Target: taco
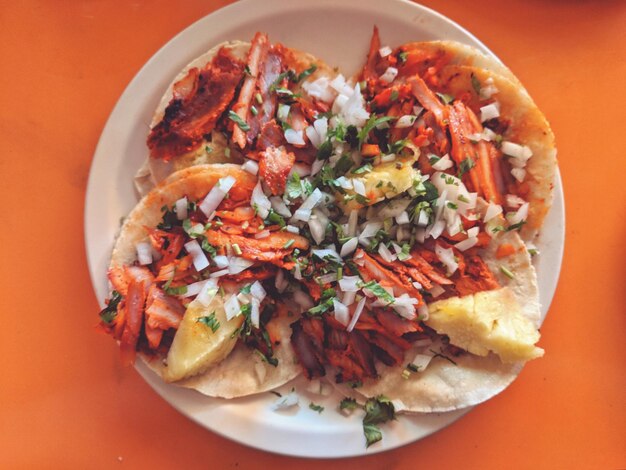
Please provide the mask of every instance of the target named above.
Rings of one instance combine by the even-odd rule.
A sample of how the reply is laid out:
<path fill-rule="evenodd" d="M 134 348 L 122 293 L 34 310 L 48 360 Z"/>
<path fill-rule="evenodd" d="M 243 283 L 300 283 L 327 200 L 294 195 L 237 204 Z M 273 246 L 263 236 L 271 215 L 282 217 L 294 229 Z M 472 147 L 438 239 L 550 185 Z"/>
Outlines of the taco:
<path fill-rule="evenodd" d="M 231 398 L 275 388 L 298 375 L 299 369 L 293 362 L 288 333 L 290 320 L 285 304 L 277 304 L 266 291 L 272 292 L 272 283 L 267 283 L 280 267 L 289 266 L 282 260 L 296 249 L 309 247 L 307 240 L 295 234 L 273 232 L 279 227 L 268 225 L 266 238 L 257 238 L 262 222 L 250 207 L 250 200 L 257 184 L 257 177 L 232 164 L 197 165 L 172 175 L 146 195 L 126 218 L 114 247 L 108 276 L 114 289 L 108 305 L 101 315 L 103 327 L 119 341 L 124 363 L 133 363 L 136 351 L 144 361 L 167 381 L 199 390 L 207 395 Z M 239 242 L 226 245 L 218 242 L 234 239 Z"/>
<path fill-rule="evenodd" d="M 374 109 L 381 113 L 396 116 L 403 124 L 412 119 L 414 124 L 396 132 L 394 138 L 414 137 L 421 132 L 421 168 L 425 171 L 441 158 L 446 158 L 436 166 L 446 166 L 449 159 L 456 174 L 461 174 L 469 189 L 506 212 L 509 225 L 516 225 L 525 241 L 532 241 L 537 234 L 551 205 L 556 167 L 556 150 L 554 136 L 547 120 L 511 71 L 499 62 L 468 46 L 449 41 L 411 43 L 392 49 L 388 48 L 381 57 L 380 39 L 375 29 L 368 58 L 360 76 L 367 84 L 366 91 Z"/>
<path fill-rule="evenodd" d="M 331 80 L 337 73 L 321 60 L 310 54 L 278 44 L 271 44 L 266 34 L 258 32 L 251 42 L 232 41 L 219 44 L 187 65 L 171 83 L 156 109 L 147 141 L 150 155 L 135 177 L 138 193 L 143 194 L 171 173 L 196 164 L 217 163 L 243 163 L 245 154 L 265 149 L 268 145 L 285 146 L 296 155 L 298 160 L 311 161 L 311 155 L 300 150 L 303 145 L 297 133 L 303 130 L 314 114 L 328 111 L 316 101 L 300 95 L 302 83 L 324 77 Z M 287 141 L 279 125 L 288 126 L 295 131 L 292 142 Z M 287 116 L 284 123 L 280 119 L 283 114 Z M 289 107 L 291 112 L 285 113 L 285 107 Z"/>

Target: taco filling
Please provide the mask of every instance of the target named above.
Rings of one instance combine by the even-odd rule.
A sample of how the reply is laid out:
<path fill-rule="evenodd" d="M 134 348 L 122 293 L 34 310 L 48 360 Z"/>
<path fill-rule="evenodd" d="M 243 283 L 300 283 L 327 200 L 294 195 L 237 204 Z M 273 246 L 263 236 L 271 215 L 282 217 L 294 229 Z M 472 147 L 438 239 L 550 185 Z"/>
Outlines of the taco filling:
<path fill-rule="evenodd" d="M 248 43 L 222 45 L 177 78 L 162 103 L 147 141 L 151 156 L 145 170 L 156 184 L 126 220 L 114 251 L 109 276 L 113 290 L 100 324 L 119 341 L 124 363 L 132 363 L 138 351 L 163 378 L 217 396 L 241 396 L 276 387 L 302 373 L 309 379 L 325 377 L 369 397 L 385 394 L 406 411 L 441 411 L 475 404 L 501 391 L 518 373 L 522 363 L 544 353 L 537 347 L 539 310 L 534 271 L 527 248 L 518 234 L 528 224 L 539 227 L 550 200 L 534 172 L 546 163 L 547 153 L 519 126 L 520 116 L 509 111 L 514 99 L 502 96 L 513 80 L 460 59 L 453 49 L 427 43 L 382 48 L 376 29 L 365 65 L 357 79 L 347 79 L 311 56 L 271 42 L 260 32 Z M 525 92 L 515 95 L 531 110 Z"/>

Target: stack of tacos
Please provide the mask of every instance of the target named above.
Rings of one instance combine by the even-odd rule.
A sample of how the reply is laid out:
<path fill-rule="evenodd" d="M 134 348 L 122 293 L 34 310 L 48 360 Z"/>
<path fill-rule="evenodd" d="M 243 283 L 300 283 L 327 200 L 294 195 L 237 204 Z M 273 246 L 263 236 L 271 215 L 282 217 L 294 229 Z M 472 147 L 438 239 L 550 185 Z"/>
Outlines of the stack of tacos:
<path fill-rule="evenodd" d="M 123 360 L 132 364 L 137 354 L 166 380 L 213 396 L 231 398 L 273 389 L 300 375 L 330 381 L 346 394 L 367 397 L 388 396 L 398 411 L 419 412 L 447 411 L 477 404 L 500 392 L 518 375 L 524 363 L 544 353 L 537 345 L 540 314 L 532 245 L 550 208 L 556 161 L 554 138 L 547 121 L 515 76 L 503 64 L 465 45 L 444 41 L 412 43 L 393 48 L 382 46 L 376 28 L 365 65 L 357 77 L 347 78 L 315 57 L 271 41 L 261 32 L 250 43 L 231 42 L 218 45 L 188 65 L 170 85 L 156 111 L 147 140 L 150 156 L 135 178 L 142 199 L 126 219 L 114 246 L 109 273 L 112 291 L 100 325 L 120 342 Z"/>

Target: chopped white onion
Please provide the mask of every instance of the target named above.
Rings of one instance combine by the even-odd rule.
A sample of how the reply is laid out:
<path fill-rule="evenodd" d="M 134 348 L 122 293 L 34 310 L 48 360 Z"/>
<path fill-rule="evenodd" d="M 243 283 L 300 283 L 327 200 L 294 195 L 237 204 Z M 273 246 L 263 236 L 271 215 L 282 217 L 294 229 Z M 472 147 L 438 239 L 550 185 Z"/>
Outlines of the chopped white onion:
<path fill-rule="evenodd" d="M 299 234 L 300 230 L 297 226 L 291 225 L 286 225 L 285 228 L 286 231 L 291 233 L 298 234 Z"/>
<path fill-rule="evenodd" d="M 485 212 L 485 214 L 483 220 L 485 223 L 496 217 L 503 212 L 503 210 L 501 206 L 497 204 L 490 202 Z"/>
<path fill-rule="evenodd" d="M 306 91 L 309 96 L 317 98 L 324 102 L 329 103 L 333 100 L 336 94 L 330 86 L 330 81 L 328 77 L 324 76 L 312 81 L 306 81 L 302 84 L 302 88 Z"/>
<path fill-rule="evenodd" d="M 213 257 L 214 262 L 218 268 L 227 268 L 229 264 L 229 260 L 227 256 L 222 255 L 218 255 Z"/>
<path fill-rule="evenodd" d="M 405 211 L 402 212 L 402 213 L 397 216 L 396 215 L 395 221 L 396 219 L 396 223 L 401 225 L 404 224 L 408 224 L 410 221 L 408 213 Z"/>
<path fill-rule="evenodd" d="M 204 306 L 208 306 L 218 292 L 218 288 L 217 284 L 214 280 L 210 279 L 205 281 L 197 296 L 195 300 Z"/>
<path fill-rule="evenodd" d="M 341 250 L 340 255 L 342 258 L 348 256 L 356 250 L 358 243 L 358 238 L 354 237 L 353 237 L 343 244 Z"/>
<path fill-rule="evenodd" d="M 521 205 L 525 203 L 526 201 L 518 196 L 513 194 L 507 194 L 506 193 L 505 198 L 506 207 L 513 209 L 517 209 L 522 206 Z"/>
<path fill-rule="evenodd" d="M 186 298 L 196 296 L 202 289 L 208 281 L 206 280 L 202 280 L 204 281 L 200 281 L 189 284 L 186 286 L 186 290 L 184 294 L 181 294 L 181 297 Z"/>
<path fill-rule="evenodd" d="M 322 117 L 324 118 L 317 119 L 313 122 L 313 126 L 315 129 L 319 137 L 321 143 L 325 141 L 327 138 L 328 123 L 328 119 L 326 117 Z"/>
<path fill-rule="evenodd" d="M 283 122 L 287 122 L 288 117 L 290 110 L 290 106 L 282 103 L 281 102 L 278 106 L 276 115 L 279 120 Z"/>
<path fill-rule="evenodd" d="M 522 168 L 512 168 L 511 171 L 512 176 L 519 182 L 523 182 L 525 178 L 526 174 L 526 170 Z"/>
<path fill-rule="evenodd" d="M 188 216 L 188 201 L 186 197 L 177 200 L 175 204 L 175 209 L 178 221 L 179 220 L 185 220 Z"/>
<path fill-rule="evenodd" d="M 209 277 L 212 278 L 217 278 L 222 277 L 229 274 L 229 270 L 230 269 L 227 268 L 217 271 L 211 273 Z"/>
<path fill-rule="evenodd" d="M 250 290 L 250 294 L 260 302 L 267 296 L 266 292 L 262 285 L 259 281 L 256 281 L 251 285 Z"/>
<path fill-rule="evenodd" d="M 342 291 L 347 292 L 355 292 L 359 290 L 358 283 L 360 280 L 360 276 L 343 276 L 339 281 L 339 286 Z"/>
<path fill-rule="evenodd" d="M 452 167 L 453 163 L 448 154 L 446 154 L 443 156 L 438 160 L 432 166 L 435 170 L 442 171 L 446 170 Z"/>
<path fill-rule="evenodd" d="M 447 271 L 447 275 L 450 276 L 458 269 L 458 264 L 455 258 L 453 250 L 450 248 L 444 248 L 440 245 L 436 244 L 435 248 L 435 252 L 440 261 L 446 266 Z"/>
<path fill-rule="evenodd" d="M 468 237 L 477 237 L 479 232 L 479 227 L 475 226 L 477 227 L 473 227 L 467 230 L 467 233 Z"/>
<path fill-rule="evenodd" d="M 388 56 L 392 53 L 392 49 L 388 46 L 383 46 L 378 51 L 381 58 L 387 57 Z"/>
<path fill-rule="evenodd" d="M 335 249 L 333 245 L 329 245 L 326 249 L 311 249 L 311 253 L 316 256 L 323 261 L 327 256 L 338 262 L 343 263 L 342 259 Z"/>
<path fill-rule="evenodd" d="M 256 233 L 254 236 L 255 239 L 261 239 L 269 237 L 271 233 L 269 230 L 266 229 Z"/>
<path fill-rule="evenodd" d="M 353 304 L 356 296 L 356 291 L 347 291 L 349 292 L 344 292 L 342 298 L 342 303 L 347 306 L 349 306 Z"/>
<path fill-rule="evenodd" d="M 407 319 L 412 320 L 416 317 L 415 310 L 415 305 L 420 302 L 416 299 L 412 298 L 407 294 L 403 294 L 399 297 L 397 297 L 392 305 L 393 310 L 398 314 L 403 317 Z"/>
<path fill-rule="evenodd" d="M 315 148 L 319 148 L 322 142 L 317 132 L 313 126 L 309 126 L 305 129 L 305 133 L 311 143 Z"/>
<path fill-rule="evenodd" d="M 137 259 L 138 259 L 140 265 L 148 265 L 153 262 L 152 249 L 152 245 L 148 242 L 141 242 L 136 244 Z"/>
<path fill-rule="evenodd" d="M 258 299 L 254 298 L 252 298 L 250 303 L 251 307 L 250 314 L 250 321 L 253 326 L 258 328 L 260 325 L 260 303 Z"/>
<path fill-rule="evenodd" d="M 228 270 L 230 274 L 237 274 L 243 271 L 253 265 L 254 261 L 239 257 L 231 257 L 229 261 Z"/>
<path fill-rule="evenodd" d="M 475 237 L 469 237 L 466 239 L 459 242 L 454 245 L 458 250 L 462 251 L 466 251 L 466 250 L 471 248 L 477 244 L 478 242 L 478 238 L 474 236 Z"/>
<path fill-rule="evenodd" d="M 275 411 L 288 408 L 295 406 L 299 404 L 299 396 L 293 390 L 287 394 L 280 397 L 269 407 Z"/>
<path fill-rule="evenodd" d="M 292 213 L 286 205 L 282 198 L 277 196 L 274 196 L 269 198 L 273 209 L 275 212 L 284 217 L 291 217 Z"/>
<path fill-rule="evenodd" d="M 296 263 L 294 267 L 294 277 L 296 280 L 300 280 L 302 279 L 301 268 L 299 263 Z"/>
<path fill-rule="evenodd" d="M 529 202 L 525 202 L 515 213 L 509 213 L 505 216 L 511 225 L 514 225 L 526 220 L 528 215 L 529 207 Z"/>
<path fill-rule="evenodd" d="M 349 322 L 349 316 L 348 307 L 339 301 L 335 298 L 333 301 L 334 313 L 335 319 L 345 326 L 347 326 Z"/>
<path fill-rule="evenodd" d="M 311 235 L 318 246 L 324 239 L 326 231 L 326 224 L 318 217 L 312 215 L 308 221 L 308 224 L 310 229 Z"/>
<path fill-rule="evenodd" d="M 391 263 L 397 259 L 397 256 L 391 253 L 390 251 L 384 243 L 380 243 L 378 247 L 378 252 L 381 257 L 386 261 L 389 263 Z"/>
<path fill-rule="evenodd" d="M 429 319 L 429 310 L 427 305 L 425 304 L 421 304 L 423 305 L 418 306 L 417 310 L 419 319 L 423 321 L 425 321 Z M 424 341 L 426 340 L 421 340 Z M 429 344 L 431 343 L 426 343 Z"/>
<path fill-rule="evenodd" d="M 340 176 L 340 177 L 335 180 L 335 181 L 342 189 L 346 189 L 348 190 L 353 189 L 353 184 L 351 179 L 347 178 L 344 176 Z"/>
<path fill-rule="evenodd" d="M 311 210 L 315 207 L 322 201 L 323 195 L 321 191 L 316 187 L 315 189 L 307 198 L 302 204 L 299 209 L 306 210 Z"/>
<path fill-rule="evenodd" d="M 261 218 L 265 219 L 269 215 L 269 211 L 272 207 L 271 201 L 269 199 L 265 194 L 263 190 L 261 180 L 259 180 L 256 185 L 252 193 L 251 199 L 251 203 L 256 209 Z"/>
<path fill-rule="evenodd" d="M 353 237 L 356 235 L 356 229 L 358 221 L 358 210 L 351 210 L 348 219 L 348 224 L 347 228 L 346 235 Z"/>
<path fill-rule="evenodd" d="M 397 128 L 407 128 L 413 126 L 417 118 L 417 116 L 413 115 L 402 115 L 396 122 L 394 127 Z"/>
<path fill-rule="evenodd" d="M 257 162 L 253 160 L 249 159 L 247 159 L 242 165 L 242 169 L 253 175 L 257 175 L 258 173 L 259 167 Z"/>
<path fill-rule="evenodd" d="M 187 252 L 192 255 L 193 262 L 195 269 L 199 272 L 208 267 L 209 265 L 209 261 L 202 249 L 197 240 L 192 240 L 184 244 L 184 246 Z"/>
<path fill-rule="evenodd" d="M 388 67 L 384 73 L 380 76 L 380 80 L 384 83 L 388 84 L 392 82 L 396 77 L 398 74 L 398 69 L 394 67 Z"/>
<path fill-rule="evenodd" d="M 503 141 L 501 144 L 501 149 L 503 153 L 509 156 L 520 160 L 525 163 L 532 155 L 532 150 L 527 146 L 523 146 L 519 144 L 507 141 Z"/>
<path fill-rule="evenodd" d="M 304 146 L 305 144 L 302 130 L 297 131 L 291 128 L 284 131 L 284 135 L 287 142 L 293 145 L 298 146 Z"/>
<path fill-rule="evenodd" d="M 209 192 L 202 202 L 199 204 L 198 208 L 206 215 L 209 220 L 213 218 L 214 212 L 236 181 L 234 177 L 230 176 L 222 177 L 218 181 Z"/>
<path fill-rule="evenodd" d="M 363 310 L 365 305 L 366 299 L 364 296 L 358 303 L 356 307 L 351 320 L 347 327 L 348 332 L 352 331 L 358 320 Z"/>
<path fill-rule="evenodd" d="M 353 187 L 355 192 L 360 195 L 362 196 L 366 196 L 366 191 L 365 186 L 363 182 L 360 178 L 353 178 L 352 181 Z"/>
<path fill-rule="evenodd" d="M 359 236 L 359 240 L 363 240 L 375 236 L 376 234 L 383 226 L 382 222 L 366 222 L 362 227 L 362 231 Z"/>
<path fill-rule="evenodd" d="M 417 368 L 418 372 L 421 372 L 425 370 L 434 356 L 431 354 L 423 353 L 422 355 L 421 353 L 416 355 L 412 362 L 413 365 Z"/>
<path fill-rule="evenodd" d="M 483 122 L 496 118 L 500 116 L 499 107 L 498 102 L 493 103 L 489 104 L 480 108 L 481 116 L 481 122 Z"/>
<path fill-rule="evenodd" d="M 293 222 L 301 221 L 308 222 L 311 216 L 311 209 L 306 209 L 300 208 L 295 211 L 293 217 L 289 220 Z"/>
<path fill-rule="evenodd" d="M 382 163 L 388 163 L 396 160 L 396 155 L 394 154 L 388 154 L 380 157 L 381 164 Z"/>
<path fill-rule="evenodd" d="M 241 307 L 236 295 L 231 295 L 228 300 L 224 304 L 224 308 L 226 315 L 227 320 L 231 321 L 230 320 L 235 317 L 241 313 Z"/>
<path fill-rule="evenodd" d="M 399 198 L 397 199 L 393 199 L 382 208 L 378 213 L 378 217 L 382 219 L 386 219 L 392 217 L 396 217 L 404 213 L 411 202 L 411 199 L 405 198 Z"/>

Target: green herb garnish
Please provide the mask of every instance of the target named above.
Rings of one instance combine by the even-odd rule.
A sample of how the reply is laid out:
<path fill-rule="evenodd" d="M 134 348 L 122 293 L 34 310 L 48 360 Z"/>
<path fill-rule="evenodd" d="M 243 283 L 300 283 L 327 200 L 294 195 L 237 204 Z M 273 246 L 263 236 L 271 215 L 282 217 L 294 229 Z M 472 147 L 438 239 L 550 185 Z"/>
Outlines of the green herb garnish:
<path fill-rule="evenodd" d="M 228 118 L 238 125 L 241 130 L 245 132 L 246 131 L 250 130 L 250 126 L 237 114 L 233 111 L 229 109 Z"/>
<path fill-rule="evenodd" d="M 211 332 L 216 332 L 219 328 L 220 327 L 220 323 L 217 319 L 215 315 L 215 312 L 212 312 L 209 316 L 205 316 L 199 317 L 196 321 L 197 323 L 201 323 L 208 327 L 213 331 Z"/>

